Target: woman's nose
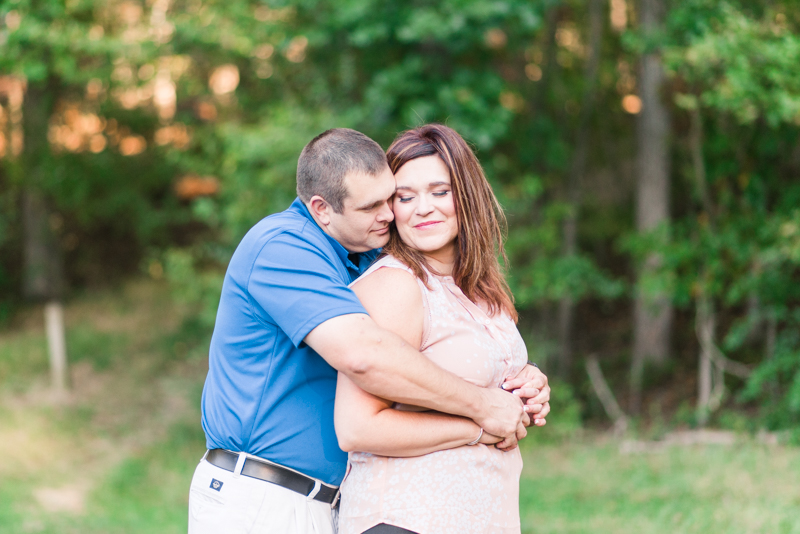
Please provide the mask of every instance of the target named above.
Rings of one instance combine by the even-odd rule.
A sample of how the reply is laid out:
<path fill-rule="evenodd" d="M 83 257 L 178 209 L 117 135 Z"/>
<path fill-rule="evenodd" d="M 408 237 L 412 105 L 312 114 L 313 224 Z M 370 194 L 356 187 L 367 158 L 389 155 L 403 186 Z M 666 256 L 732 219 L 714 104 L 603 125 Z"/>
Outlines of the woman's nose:
<path fill-rule="evenodd" d="M 427 195 L 423 194 L 418 197 L 419 198 L 416 211 L 418 215 L 425 216 L 433 211 L 433 207 L 431 203 L 427 200 Z"/>

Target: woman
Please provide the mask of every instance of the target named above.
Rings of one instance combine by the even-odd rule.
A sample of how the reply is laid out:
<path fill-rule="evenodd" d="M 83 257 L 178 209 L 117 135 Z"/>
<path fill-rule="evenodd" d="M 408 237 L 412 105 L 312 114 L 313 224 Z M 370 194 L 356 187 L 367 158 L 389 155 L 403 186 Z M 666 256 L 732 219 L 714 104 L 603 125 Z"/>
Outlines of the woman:
<path fill-rule="evenodd" d="M 525 345 L 515 326 L 517 315 L 495 253 L 502 253 L 500 208 L 474 154 L 456 132 L 445 126 L 432 124 L 400 134 L 386 155 L 398 186 L 392 202 L 395 219 L 385 254 L 352 287 L 374 320 L 382 327 L 394 331 L 442 367 L 481 387 L 500 387 L 507 378 L 517 376 L 528 361 Z M 515 445 L 488 434 L 469 419 L 397 405 L 364 392 L 340 373 L 334 415 L 341 449 L 350 452 L 348 474 L 343 482 L 339 534 L 406 532 L 429 534 L 449 532 L 519 533 L 518 483 L 523 461 Z"/>

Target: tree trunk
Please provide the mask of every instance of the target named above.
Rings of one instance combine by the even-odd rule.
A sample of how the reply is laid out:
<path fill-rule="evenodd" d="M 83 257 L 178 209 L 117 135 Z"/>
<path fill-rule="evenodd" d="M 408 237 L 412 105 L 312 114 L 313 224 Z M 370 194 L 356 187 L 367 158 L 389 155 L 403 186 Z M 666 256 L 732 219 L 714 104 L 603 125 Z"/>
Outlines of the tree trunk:
<path fill-rule="evenodd" d="M 698 363 L 698 397 L 696 409 L 697 424 L 702 427 L 706 425 L 712 409 L 712 400 L 714 389 L 714 381 L 713 372 L 716 318 L 711 298 L 703 288 L 702 292 L 696 303 L 696 330 L 700 347 L 700 353 Z M 715 212 L 708 189 L 703 154 L 703 130 L 702 119 L 699 108 L 695 107 L 690 112 L 691 123 L 689 139 L 690 148 L 696 192 L 700 200 L 709 225 L 713 228 Z M 720 376 L 717 370 L 717 381 L 722 382 L 725 378 Z"/>
<path fill-rule="evenodd" d="M 27 298 L 48 303 L 45 307 L 45 320 L 51 367 L 52 382 L 55 390 L 64 392 L 68 383 L 68 378 L 63 313 L 61 301 L 64 288 L 64 278 L 63 261 L 56 233 L 58 220 L 53 218 L 45 198 L 44 189 L 46 176 L 52 169 L 52 158 L 47 138 L 48 124 L 56 100 L 57 82 L 49 78 L 46 82 L 29 86 L 23 105 L 24 145 L 21 160 L 21 180 L 24 185 L 22 195 L 23 241 L 23 293 Z"/>
<path fill-rule="evenodd" d="M 592 386 L 607 414 L 611 418 L 614 423 L 614 429 L 616 434 L 624 434 L 628 427 L 628 418 L 622 410 L 617 402 L 615 397 L 603 375 L 596 356 L 591 354 L 586 360 L 585 364 L 590 380 Z"/>
<path fill-rule="evenodd" d="M 55 234 L 51 225 L 50 214 L 42 194 L 34 184 L 27 182 L 22 194 L 23 240 L 24 263 L 23 268 L 23 290 L 26 297 L 33 300 L 42 301 L 60 298 L 63 287 L 63 272 L 61 262 L 61 257 Z"/>
<path fill-rule="evenodd" d="M 775 349 L 777 333 L 777 320 L 776 313 L 774 308 L 770 308 L 767 314 L 767 323 L 765 339 L 765 358 L 768 362 L 774 360 L 775 356 Z M 779 389 L 777 380 L 773 377 L 770 381 L 768 388 L 772 402 L 777 402 L 779 394 Z"/>
<path fill-rule="evenodd" d="M 703 294 L 698 300 L 697 305 L 696 318 L 697 328 L 701 349 L 698 368 L 698 386 L 697 419 L 698 425 L 702 427 L 706 425 L 710 414 L 713 382 L 712 375 L 713 356 L 711 352 L 714 343 L 715 317 L 708 295 Z"/>
<path fill-rule="evenodd" d="M 661 100 L 665 77 L 658 51 L 651 51 L 642 56 L 639 77 L 642 108 L 637 120 L 638 170 L 636 205 L 636 224 L 638 232 L 648 232 L 669 219 L 669 119 L 666 106 Z M 642 377 L 646 361 L 662 366 L 668 358 L 670 347 L 670 337 L 673 312 L 669 295 L 647 293 L 640 282 L 637 288 L 634 306 L 634 335 L 631 377 L 631 411 L 639 414 L 641 407 Z M 661 27 L 665 12 L 664 0 L 641 0 L 639 17 L 644 35 L 651 35 Z M 640 278 L 660 266 L 661 258 L 655 254 L 646 259 Z"/>
<path fill-rule="evenodd" d="M 594 111 L 596 84 L 603 30 L 603 2 L 599 0 L 589 0 L 589 53 L 584 73 L 585 88 L 581 105 L 576 136 L 575 150 L 567 184 L 567 196 L 572 209 L 563 222 L 563 237 L 564 241 L 563 254 L 568 257 L 574 255 L 577 250 L 577 224 L 581 201 L 580 181 L 585 173 L 589 144 L 589 122 Z M 565 296 L 559 301 L 558 320 L 559 345 L 561 352 L 558 368 L 559 375 L 569 379 L 573 369 L 573 347 L 575 303 L 573 297 Z"/>

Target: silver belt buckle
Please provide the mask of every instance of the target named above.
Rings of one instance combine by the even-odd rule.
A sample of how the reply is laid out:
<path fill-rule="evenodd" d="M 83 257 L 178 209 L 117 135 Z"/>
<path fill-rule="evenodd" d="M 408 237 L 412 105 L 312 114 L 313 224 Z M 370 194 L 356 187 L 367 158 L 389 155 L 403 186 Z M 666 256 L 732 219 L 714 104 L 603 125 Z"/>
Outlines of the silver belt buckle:
<path fill-rule="evenodd" d="M 339 502 L 341 493 L 341 486 L 337 487 L 336 492 L 334 498 L 331 503 L 331 508 L 336 508 Z"/>

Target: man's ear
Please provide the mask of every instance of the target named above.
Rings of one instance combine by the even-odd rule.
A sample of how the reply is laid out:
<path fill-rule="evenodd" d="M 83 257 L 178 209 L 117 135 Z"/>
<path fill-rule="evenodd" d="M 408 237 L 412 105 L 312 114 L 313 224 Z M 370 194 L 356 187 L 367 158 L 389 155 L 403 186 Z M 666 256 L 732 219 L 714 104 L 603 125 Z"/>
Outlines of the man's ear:
<path fill-rule="evenodd" d="M 326 226 L 330 225 L 330 214 L 333 210 L 329 203 L 325 199 L 318 195 L 314 195 L 310 200 L 307 207 L 314 217 L 321 225 Z"/>

